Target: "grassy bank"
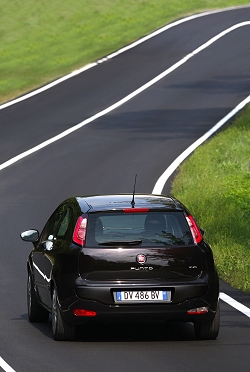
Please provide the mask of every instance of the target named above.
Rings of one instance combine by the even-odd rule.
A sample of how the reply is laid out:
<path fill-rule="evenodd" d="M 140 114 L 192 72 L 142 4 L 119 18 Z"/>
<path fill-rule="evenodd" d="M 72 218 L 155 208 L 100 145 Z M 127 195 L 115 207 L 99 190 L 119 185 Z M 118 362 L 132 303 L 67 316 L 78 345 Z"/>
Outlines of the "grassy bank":
<path fill-rule="evenodd" d="M 206 232 L 205 237 L 212 246 L 220 277 L 235 287 L 250 292 L 250 165 L 250 105 L 243 113 L 231 126 L 218 134 L 204 145 L 198 148 L 194 153 L 180 168 L 172 186 L 172 194 L 181 199 L 191 210 L 201 226 Z"/>
<path fill-rule="evenodd" d="M 0 102 L 4 102 L 85 65 L 135 40 L 161 26 L 173 20 L 189 14 L 205 10 L 249 3 L 249 0 L 129 0 L 80 0 L 38 0 L 0 0 Z"/>

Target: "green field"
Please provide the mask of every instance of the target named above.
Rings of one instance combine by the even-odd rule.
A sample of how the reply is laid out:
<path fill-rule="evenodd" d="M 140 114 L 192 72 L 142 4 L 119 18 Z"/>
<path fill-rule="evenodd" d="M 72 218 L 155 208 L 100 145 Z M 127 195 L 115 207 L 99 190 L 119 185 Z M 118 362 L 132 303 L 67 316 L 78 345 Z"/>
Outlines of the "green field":
<path fill-rule="evenodd" d="M 250 3 L 244 0 L 127 0 L 45 0 L 0 0 L 0 102 L 4 102 L 55 79 L 106 55 L 166 24 L 183 16 L 209 9 L 213 9 Z"/>
<path fill-rule="evenodd" d="M 249 4 L 246 0 L 129 0 L 73 0 L 69 1 L 61 0 L 0 0 L 0 104 L 44 84 L 111 53 L 127 44 L 176 19 L 206 10 Z M 206 233 L 205 237 L 211 244 L 220 276 L 234 286 L 250 292 L 250 255 L 249 251 L 250 221 L 250 108 L 248 107 L 240 118 L 230 127 L 199 148 L 180 168 L 173 185 L 172 193 L 183 201 L 193 213 Z"/>

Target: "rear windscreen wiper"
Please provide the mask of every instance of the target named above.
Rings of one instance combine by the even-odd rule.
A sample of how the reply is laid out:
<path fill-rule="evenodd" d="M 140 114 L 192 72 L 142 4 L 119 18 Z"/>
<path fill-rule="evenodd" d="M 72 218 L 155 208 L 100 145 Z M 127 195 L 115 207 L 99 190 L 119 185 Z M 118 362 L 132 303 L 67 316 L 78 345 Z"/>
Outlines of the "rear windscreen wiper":
<path fill-rule="evenodd" d="M 140 245 L 142 244 L 142 240 L 133 240 L 131 241 L 109 241 L 98 243 L 98 245 L 111 246 L 133 246 Z"/>

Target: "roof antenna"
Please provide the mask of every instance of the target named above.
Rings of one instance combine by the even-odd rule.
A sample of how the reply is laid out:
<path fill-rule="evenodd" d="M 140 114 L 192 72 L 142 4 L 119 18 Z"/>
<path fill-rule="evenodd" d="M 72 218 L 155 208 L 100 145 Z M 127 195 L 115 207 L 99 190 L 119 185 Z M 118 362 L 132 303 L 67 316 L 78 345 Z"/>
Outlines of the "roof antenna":
<path fill-rule="evenodd" d="M 136 183 L 137 175 L 136 173 L 135 177 L 134 188 L 133 193 L 133 197 L 131 203 L 133 209 L 135 205 L 135 203 L 134 199 L 135 193 Z"/>

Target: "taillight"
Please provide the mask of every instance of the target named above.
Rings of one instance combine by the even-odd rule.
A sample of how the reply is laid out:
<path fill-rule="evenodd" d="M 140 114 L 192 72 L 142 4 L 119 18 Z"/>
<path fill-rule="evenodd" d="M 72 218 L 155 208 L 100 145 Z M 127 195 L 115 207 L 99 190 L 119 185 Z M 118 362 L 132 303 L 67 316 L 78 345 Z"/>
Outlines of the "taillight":
<path fill-rule="evenodd" d="M 84 217 L 80 216 L 77 221 L 74 231 L 73 235 L 73 239 L 74 243 L 81 245 L 83 247 L 85 244 L 86 233 L 87 223 L 87 217 Z"/>
<path fill-rule="evenodd" d="M 90 317 L 96 316 L 98 314 L 95 311 L 82 309 L 74 309 L 73 312 L 75 316 L 79 316 Z"/>
<path fill-rule="evenodd" d="M 190 309 L 188 312 L 189 315 L 200 315 L 208 313 L 209 309 L 208 307 L 200 307 L 198 308 Z"/>
<path fill-rule="evenodd" d="M 202 239 L 203 238 L 201 233 L 194 219 L 191 215 L 187 215 L 189 216 L 186 216 L 186 219 L 190 228 L 194 241 L 195 244 L 198 244 Z"/>
<path fill-rule="evenodd" d="M 124 208 L 123 211 L 125 213 L 139 213 L 148 212 L 149 210 L 149 208 Z"/>

